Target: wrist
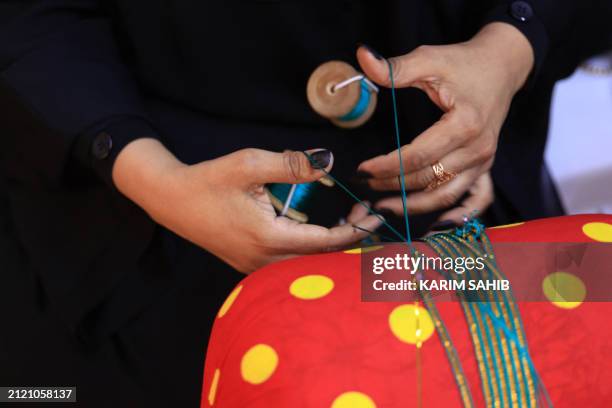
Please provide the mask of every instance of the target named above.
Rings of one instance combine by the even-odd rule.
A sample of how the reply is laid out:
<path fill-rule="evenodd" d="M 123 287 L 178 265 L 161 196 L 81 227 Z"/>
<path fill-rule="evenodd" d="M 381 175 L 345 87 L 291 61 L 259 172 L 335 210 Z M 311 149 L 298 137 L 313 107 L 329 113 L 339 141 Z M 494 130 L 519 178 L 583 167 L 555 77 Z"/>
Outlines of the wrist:
<path fill-rule="evenodd" d="M 188 167 L 179 160 L 156 139 L 150 138 L 140 138 L 126 145 L 116 158 L 112 171 L 112 180 L 119 191 L 146 211 L 152 218 L 157 219 L 164 208 L 171 208 L 175 193 L 178 189 L 175 176 L 178 170 Z"/>
<path fill-rule="evenodd" d="M 494 22 L 486 25 L 470 40 L 471 44 L 482 49 L 486 52 L 489 59 L 496 62 L 499 67 L 513 94 L 522 88 L 533 68 L 534 64 L 534 52 L 530 42 L 519 30 L 510 24 L 499 22 Z"/>

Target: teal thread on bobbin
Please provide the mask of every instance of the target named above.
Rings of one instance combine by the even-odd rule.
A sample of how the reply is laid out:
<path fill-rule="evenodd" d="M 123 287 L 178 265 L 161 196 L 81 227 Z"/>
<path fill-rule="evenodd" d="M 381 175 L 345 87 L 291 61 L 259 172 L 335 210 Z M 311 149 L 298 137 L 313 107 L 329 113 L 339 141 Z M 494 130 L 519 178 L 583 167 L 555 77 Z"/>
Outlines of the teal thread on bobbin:
<path fill-rule="evenodd" d="M 370 103 L 371 97 L 371 92 L 370 85 L 362 78 L 360 81 L 360 86 L 361 90 L 359 99 L 357 103 L 350 112 L 343 116 L 336 119 L 342 122 L 350 121 L 355 120 L 361 117 L 366 111 Z"/>
<path fill-rule="evenodd" d="M 269 192 L 280 201 L 283 203 L 283 208 L 292 208 L 303 213 L 308 213 L 308 210 L 312 208 L 313 198 L 319 187 L 320 183 L 316 182 L 311 183 L 295 184 L 272 184 L 268 186 Z"/>
<path fill-rule="evenodd" d="M 314 209 L 314 204 L 324 199 L 323 188 L 334 186 L 334 182 L 326 176 L 314 182 L 297 184 L 276 183 L 266 185 L 266 190 L 273 206 L 280 216 L 285 216 L 299 222 L 304 223 L 308 222 L 309 215 Z"/>

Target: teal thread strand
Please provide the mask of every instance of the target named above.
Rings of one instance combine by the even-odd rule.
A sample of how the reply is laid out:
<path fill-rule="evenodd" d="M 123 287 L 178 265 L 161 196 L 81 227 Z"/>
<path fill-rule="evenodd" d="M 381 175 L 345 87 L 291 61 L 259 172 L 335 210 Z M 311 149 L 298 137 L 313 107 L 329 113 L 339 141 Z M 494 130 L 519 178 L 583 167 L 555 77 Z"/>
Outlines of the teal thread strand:
<path fill-rule="evenodd" d="M 494 380 L 491 377 L 491 372 L 486 355 L 486 350 L 484 345 L 484 341 L 480 325 L 476 324 L 477 331 L 477 335 L 479 340 L 480 347 L 483 358 L 483 362 L 488 381 L 487 381 L 490 394 L 492 402 L 495 403 L 497 401 L 497 397 L 493 389 Z M 468 300 L 466 303 L 470 311 L 464 309 L 464 313 L 470 313 L 476 323 L 476 314 L 473 308 L 472 302 Z"/>
<path fill-rule="evenodd" d="M 484 338 L 480 325 L 476 323 L 476 332 L 479 340 L 480 350 L 483 357 L 483 364 L 485 368 L 489 393 L 493 402 L 497 400 L 495 391 L 493 390 L 494 382 L 491 376 L 491 370 L 486 357 L 486 352 Z M 461 255 L 459 253 L 454 247 L 449 245 L 448 250 L 445 250 L 441 240 L 437 246 L 439 255 L 448 255 L 457 257 Z M 472 300 L 468 299 L 462 302 L 464 314 L 470 314 L 472 317 L 474 322 L 476 322 L 476 314 L 473 308 Z M 430 243 L 438 240 L 437 236 L 442 234 L 437 234 L 427 239 Z M 483 392 L 484 390 L 484 380 L 483 382 Z M 477 348 L 475 344 L 473 348 Z"/>
<path fill-rule="evenodd" d="M 495 300 L 486 300 L 477 302 L 478 309 L 481 311 L 481 315 L 483 319 L 489 318 L 493 326 L 492 329 L 493 333 L 492 336 L 485 322 L 485 330 L 487 338 L 495 336 L 499 353 L 499 357 L 501 361 L 502 374 L 506 382 L 506 396 L 511 399 L 510 382 L 509 374 L 507 368 L 508 363 L 505 358 L 503 352 L 504 348 L 499 335 L 500 328 L 507 336 L 510 330 L 503 330 L 503 328 L 507 328 L 504 322 L 501 322 L 494 312 L 490 305 L 491 302 L 499 303 L 496 293 Z M 456 235 L 451 238 L 458 244 L 464 245 L 465 249 L 471 256 L 476 257 L 482 255 L 477 251 L 477 247 L 473 246 L 466 242 L 464 243 Z M 503 407 L 505 399 L 504 394 L 500 392 L 500 400 Z M 465 274 L 471 278 L 473 271 L 469 271 Z M 508 350 L 513 367 L 514 361 L 511 356 L 511 350 Z M 495 352 L 491 342 L 490 343 L 492 353 Z M 495 357 L 491 356 L 495 366 L 496 364 Z M 479 278 L 487 278 L 480 273 Z M 502 375 L 496 372 L 496 378 Z M 510 399 L 507 404 L 512 404 Z M 478 235 L 480 236 L 481 232 L 479 230 Z M 495 371 L 499 371 L 497 367 Z"/>
<path fill-rule="evenodd" d="M 343 121 L 348 121 L 355 120 L 362 116 L 365 112 L 369 106 L 371 97 L 369 88 L 366 82 L 362 79 L 360 82 L 360 97 L 357 104 L 355 106 L 350 112 L 343 116 L 337 119 Z"/>
<path fill-rule="evenodd" d="M 396 242 L 395 239 L 384 234 L 382 234 L 378 232 L 371 231 L 367 229 L 354 224 L 351 224 L 354 228 L 362 231 L 367 232 L 371 235 L 375 235 L 380 237 L 388 242 Z"/>
<path fill-rule="evenodd" d="M 399 125 L 395 88 L 392 64 L 387 60 L 386 60 L 389 70 L 389 75 L 391 86 L 392 103 L 394 120 L 395 133 L 398 151 L 399 159 L 400 182 L 403 208 L 406 231 L 406 242 L 410 245 L 412 243 L 410 232 L 408 215 L 406 202 L 407 200 L 404 171 L 402 155 L 401 154 L 401 145 Z"/>
<path fill-rule="evenodd" d="M 374 215 L 382 221 L 384 225 L 392 231 L 402 242 L 406 242 L 406 238 L 393 227 L 388 223 L 386 221 L 382 216 L 374 211 L 366 204 L 350 191 L 345 185 L 340 182 L 324 169 L 322 171 L 330 178 L 350 196 L 358 203 L 368 210 L 370 214 Z"/>
<path fill-rule="evenodd" d="M 510 305 L 510 301 L 514 301 L 511 295 L 509 300 L 509 298 L 505 292 L 502 293 L 504 306 L 509 317 L 512 328 L 510 329 L 505 325 L 501 328 L 506 332 L 506 336 L 515 344 L 520 358 L 518 364 L 522 377 L 523 381 L 522 385 L 525 393 L 525 399 L 529 408 L 532 407 L 530 398 L 529 397 L 529 387 L 527 377 L 522 360 L 525 356 L 530 360 L 530 356 L 526 348 L 521 347 L 517 334 L 519 328 L 516 327 L 514 319 L 514 314 L 511 309 Z M 493 247 L 487 239 L 482 241 L 486 252 L 495 257 L 495 253 Z M 515 381 L 520 392 L 521 386 L 517 376 L 518 370 L 516 370 L 514 360 L 512 359 L 512 366 L 515 377 Z M 520 394 L 518 399 L 520 408 L 522 408 L 522 400 Z M 518 318 L 520 321 L 520 312 Z"/>
<path fill-rule="evenodd" d="M 474 406 L 471 391 L 467 381 L 467 377 L 465 376 L 461 362 L 458 356 L 450 334 L 447 329 L 445 324 L 440 317 L 440 322 L 444 329 L 448 334 L 449 340 L 452 346 L 452 350 L 446 350 L 447 358 L 451 352 L 455 355 L 459 366 L 459 372 L 465 380 L 466 387 L 469 395 L 469 398 L 471 402 L 471 406 Z M 439 243 L 434 239 L 429 238 L 425 238 L 425 242 L 429 244 L 436 252 L 440 254 L 443 253 L 443 250 Z M 424 302 L 428 308 L 436 310 L 436 314 L 439 315 L 439 311 L 438 313 L 434 302 L 432 301 L 427 302 L 428 297 L 422 295 Z M 444 271 L 435 270 L 440 274 L 450 279 L 450 274 Z M 440 330 L 436 325 L 436 330 L 440 336 Z M 455 375 L 455 381 L 459 387 L 458 379 Z M 488 384 L 491 391 L 491 395 L 494 393 Z M 464 310 L 465 314 L 465 308 L 461 308 Z M 486 359 L 485 364 L 486 366 Z"/>
<path fill-rule="evenodd" d="M 494 335 L 497 342 L 497 346 L 499 353 L 499 357 L 501 361 L 502 374 L 506 382 L 506 394 L 509 400 L 507 404 L 511 405 L 511 401 L 510 380 L 507 368 L 508 363 L 504 357 L 503 348 L 504 350 L 498 330 L 503 328 L 498 325 L 502 324 L 505 328 L 505 323 L 499 321 L 490 305 L 491 302 L 499 302 L 496 300 L 485 300 L 477 303 L 478 308 L 481 312 L 482 320 L 489 318 L 492 324 L 493 335 L 491 335 L 486 325 L 484 326 L 488 337 Z M 481 255 L 476 249 L 477 247 L 467 244 L 465 248 L 473 257 Z M 500 390 L 500 400 L 503 407 L 505 399 L 504 395 Z M 461 243 L 460 238 L 454 235 L 453 240 L 458 243 Z M 511 355 L 511 350 L 508 350 L 510 359 L 514 366 L 514 361 Z M 479 276 L 481 279 L 489 277 L 484 277 L 481 272 Z M 470 276 L 472 276 L 472 270 L 466 273 Z M 509 330 L 501 330 L 506 334 L 508 334 Z M 494 351 L 492 344 L 490 344 L 492 354 Z M 496 372 L 496 377 L 501 375 L 500 373 Z M 495 358 L 493 355 L 492 358 L 495 364 Z M 499 367 L 495 369 L 499 372 Z M 501 387 L 501 382 L 498 386 Z"/>
<path fill-rule="evenodd" d="M 487 305 L 491 314 L 491 319 L 496 327 L 501 330 L 510 341 L 506 342 L 506 347 L 511 364 L 513 381 L 515 385 L 517 397 L 517 400 L 519 408 L 523 408 L 522 399 L 523 393 L 521 389 L 521 384 L 518 378 L 516 363 L 512 355 L 512 342 L 515 346 L 519 354 L 519 358 L 522 358 L 523 350 L 519 343 L 517 334 L 515 333 L 516 329 L 513 322 L 513 314 L 510 310 L 507 297 L 504 292 L 501 296 L 498 292 L 493 292 L 499 309 L 505 308 L 509 319 L 513 329 L 509 328 L 502 315 L 498 316 L 495 314 L 489 305 Z M 525 395 L 525 401 L 529 400 L 528 395 Z M 510 390 L 507 394 L 511 397 Z M 529 391 L 526 387 L 524 391 Z"/>
<path fill-rule="evenodd" d="M 543 394 L 548 406 L 552 407 L 553 405 L 545 385 L 541 381 L 530 354 L 526 340 L 526 334 L 522 322 L 520 311 L 516 317 L 519 323 L 519 327 L 516 327 L 514 323 L 514 319 L 512 319 L 513 335 L 509 338 L 515 343 L 520 355 L 526 359 L 533 378 L 536 383 L 535 385 L 541 392 Z M 516 301 L 512 292 L 507 295 L 504 291 L 503 296 L 506 303 L 507 309 L 509 316 L 513 317 L 514 315 L 510 310 L 509 302 L 511 301 L 516 305 Z M 523 381 L 527 394 L 529 389 L 526 374 L 521 360 L 520 364 L 521 372 L 523 376 Z M 483 243 L 486 250 L 493 255 L 495 254 L 492 246 L 485 234 L 485 239 Z M 518 337 L 516 333 L 520 330 L 525 339 L 525 345 L 521 347 Z M 528 406 L 531 407 L 531 399 L 527 396 Z"/>
<path fill-rule="evenodd" d="M 319 169 L 322 171 L 353 199 L 362 206 L 367 209 L 369 214 L 371 214 L 375 216 L 388 228 L 403 242 L 407 239 L 393 227 L 389 224 L 386 221 L 382 216 L 374 211 L 354 194 L 350 191 L 351 190 L 347 187 L 337 179 L 331 175 L 328 171 L 324 169 Z M 302 152 L 307 158 L 312 165 L 311 156 L 306 152 Z"/>
<path fill-rule="evenodd" d="M 477 305 L 484 319 L 489 318 L 492 325 L 492 330 L 491 339 L 494 336 L 497 343 L 497 347 L 501 364 L 501 374 L 497 374 L 501 377 L 502 373 L 506 384 L 506 394 L 502 393 L 500 395 L 502 406 L 504 406 L 506 398 L 511 398 L 510 384 L 510 380 L 507 368 L 508 363 L 505 358 L 503 352 L 504 348 L 502 344 L 499 332 L 501 328 L 496 326 L 500 324 L 493 311 L 488 303 L 479 302 Z M 487 325 L 486 327 L 487 333 L 489 333 Z M 508 401 L 509 406 L 512 401 Z"/>
<path fill-rule="evenodd" d="M 441 331 L 446 332 L 449 340 L 451 343 L 451 347 L 449 348 L 444 347 L 447 358 L 449 361 L 454 358 L 457 362 L 458 366 L 458 372 L 464 380 L 464 382 L 467 392 L 469 401 L 471 406 L 475 406 L 474 405 L 473 399 L 470 387 L 469 388 L 468 380 L 464 373 L 461 361 L 458 355 L 450 334 L 444 322 L 443 323 L 441 317 L 439 321 L 442 328 L 438 328 L 436 325 L 436 330 L 441 337 Z M 428 309 L 435 310 L 436 315 L 440 316 L 439 312 L 435 304 L 427 294 L 421 294 L 424 303 Z M 455 381 L 459 389 L 460 387 L 459 378 L 455 374 Z"/>

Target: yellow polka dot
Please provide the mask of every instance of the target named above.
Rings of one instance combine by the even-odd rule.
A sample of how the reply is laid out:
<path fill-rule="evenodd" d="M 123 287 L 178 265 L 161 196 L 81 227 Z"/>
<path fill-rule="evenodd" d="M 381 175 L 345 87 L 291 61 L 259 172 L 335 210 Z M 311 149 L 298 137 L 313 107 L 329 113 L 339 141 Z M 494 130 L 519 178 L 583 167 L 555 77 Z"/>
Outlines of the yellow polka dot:
<path fill-rule="evenodd" d="M 297 298 L 307 300 L 317 299 L 325 296 L 333 290 L 334 286 L 333 280 L 326 276 L 322 275 L 305 275 L 293 281 L 289 289 L 290 293 Z"/>
<path fill-rule="evenodd" d="M 433 334 L 434 328 L 433 323 L 427 310 L 419 306 L 413 305 L 402 305 L 395 308 L 389 315 L 389 326 L 394 335 L 401 341 L 410 344 L 414 344 L 419 346 Z"/>
<path fill-rule="evenodd" d="M 209 404 L 212 406 L 214 405 L 216 395 L 219 381 L 220 374 L 220 370 L 216 369 L 214 373 L 210 388 L 209 390 L 208 399 Z"/>
<path fill-rule="evenodd" d="M 350 391 L 342 394 L 337 397 L 332 403 L 331 408 L 376 408 L 374 401 L 367 395 L 363 393 L 355 391 Z"/>
<path fill-rule="evenodd" d="M 371 246 L 359 248 L 355 248 L 343 251 L 344 253 L 349 254 L 362 254 L 375 251 L 384 248 L 384 246 L 380 245 L 376 245 L 378 246 Z"/>
<path fill-rule="evenodd" d="M 516 222 L 518 223 L 514 223 L 498 226 L 492 227 L 489 229 L 498 229 L 509 228 L 519 226 L 525 224 L 525 222 Z"/>
<path fill-rule="evenodd" d="M 240 285 L 233 290 L 226 299 L 220 309 L 218 313 L 218 318 L 220 318 L 224 316 L 229 310 L 235 301 L 244 286 Z"/>
<path fill-rule="evenodd" d="M 578 307 L 584 300 L 586 296 L 586 287 L 582 280 L 578 277 L 572 274 L 564 272 L 555 272 L 545 277 L 542 283 L 542 289 L 547 299 L 560 308 L 571 309 Z"/>
<path fill-rule="evenodd" d="M 279 360 L 278 355 L 272 347 L 266 344 L 257 344 L 249 349 L 244 355 L 241 361 L 241 373 L 242 377 L 245 381 L 255 385 L 260 384 L 268 380 L 276 370 Z"/>
<path fill-rule="evenodd" d="M 611 243 L 612 241 L 612 224 L 601 222 L 592 222 L 585 224 L 582 228 L 582 232 L 590 238 L 596 241 Z"/>

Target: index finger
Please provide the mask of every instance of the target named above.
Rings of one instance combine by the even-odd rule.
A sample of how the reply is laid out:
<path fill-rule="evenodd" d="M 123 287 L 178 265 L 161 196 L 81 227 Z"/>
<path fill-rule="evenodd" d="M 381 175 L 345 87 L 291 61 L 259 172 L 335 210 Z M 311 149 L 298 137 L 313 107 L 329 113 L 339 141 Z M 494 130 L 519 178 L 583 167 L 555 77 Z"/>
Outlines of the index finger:
<path fill-rule="evenodd" d="M 434 164 L 449 153 L 461 146 L 463 141 L 461 129 L 457 123 L 455 111 L 448 112 L 437 122 L 418 136 L 410 143 L 401 147 L 400 152 L 402 156 L 403 172 L 407 173 L 423 169 Z M 400 175 L 400 160 L 398 151 L 394 150 L 388 154 L 379 156 L 361 163 L 358 170 L 370 173 L 375 178 L 386 178 Z"/>

